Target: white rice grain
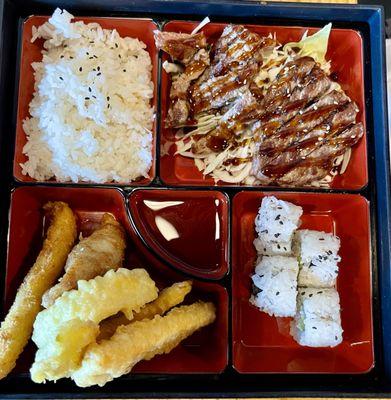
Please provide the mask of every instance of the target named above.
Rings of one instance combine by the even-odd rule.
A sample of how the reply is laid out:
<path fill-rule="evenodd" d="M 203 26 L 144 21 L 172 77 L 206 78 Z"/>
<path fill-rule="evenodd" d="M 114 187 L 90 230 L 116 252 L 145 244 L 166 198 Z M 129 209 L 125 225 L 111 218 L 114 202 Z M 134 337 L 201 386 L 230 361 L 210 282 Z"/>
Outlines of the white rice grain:
<path fill-rule="evenodd" d="M 33 63 L 35 82 L 35 92 L 29 107 L 31 118 L 27 118 L 22 124 L 28 140 L 22 152 L 29 158 L 22 166 L 23 173 L 37 180 L 48 180 L 54 177 L 57 181 L 90 182 L 101 183 L 114 181 L 121 183 L 127 183 L 141 177 L 147 177 L 152 164 L 152 127 L 154 112 L 150 104 L 153 94 L 153 84 L 151 80 L 152 63 L 144 43 L 136 39 L 121 36 L 114 30 L 103 29 L 97 23 L 71 22 L 73 15 L 57 9 L 49 21 L 33 31 L 33 41 L 39 38 L 45 39 L 42 62 Z"/>

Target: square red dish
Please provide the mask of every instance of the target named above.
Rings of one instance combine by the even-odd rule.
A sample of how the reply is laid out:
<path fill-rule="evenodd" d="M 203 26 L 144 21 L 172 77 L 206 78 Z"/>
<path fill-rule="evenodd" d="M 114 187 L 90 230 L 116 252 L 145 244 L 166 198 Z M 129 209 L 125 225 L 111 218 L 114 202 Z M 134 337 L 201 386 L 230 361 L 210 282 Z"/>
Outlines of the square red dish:
<path fill-rule="evenodd" d="M 78 229 L 85 237 L 92 232 L 105 212 L 111 213 L 125 228 L 127 240 L 127 247 L 123 266 L 131 269 L 135 267 L 145 268 L 160 289 L 177 282 L 189 279 L 186 275 L 176 271 L 150 254 L 131 227 L 127 213 L 124 194 L 119 190 L 110 188 L 86 188 L 29 186 L 16 189 L 12 194 L 11 202 L 8 251 L 6 275 L 6 286 L 5 311 L 12 304 L 15 294 L 25 275 L 34 262 L 42 246 L 44 224 L 42 206 L 49 201 L 66 201 L 77 216 Z M 220 284 L 193 280 L 193 288 L 185 300 L 185 305 L 200 300 L 213 302 L 216 307 L 216 319 L 214 323 L 194 333 L 168 354 L 157 356 L 150 360 L 138 363 L 131 372 L 137 373 L 169 374 L 196 373 L 221 373 L 228 363 L 228 295 L 226 289 Z M 15 373 L 24 373 L 29 370 L 34 356 L 34 347 L 29 345 L 18 361 Z"/>
<path fill-rule="evenodd" d="M 233 199 L 232 234 L 233 241 L 232 256 L 232 278 L 233 362 L 234 368 L 241 373 L 365 373 L 374 367 L 372 313 L 371 251 L 370 238 L 369 205 L 367 200 L 360 195 L 336 194 L 265 192 L 240 192 Z M 249 303 L 251 288 L 250 277 L 254 270 L 256 253 L 253 243 L 255 237 L 254 220 L 263 197 L 271 195 L 302 207 L 303 211 L 301 229 L 321 230 L 339 236 L 341 243 L 340 253 L 341 259 L 337 287 L 340 296 L 343 342 L 334 348 L 317 348 L 303 347 L 296 343 L 289 333 L 290 318 L 275 318 L 265 314 Z"/>
<path fill-rule="evenodd" d="M 23 129 L 23 120 L 30 116 L 29 111 L 29 105 L 33 97 L 34 89 L 34 79 L 32 63 L 42 61 L 43 40 L 39 39 L 31 43 L 33 25 L 38 27 L 48 20 L 49 17 L 43 16 L 32 16 L 27 18 L 23 25 L 21 48 L 20 75 L 19 79 L 18 102 L 16 128 L 15 150 L 13 166 L 13 175 L 16 180 L 22 182 L 38 182 L 29 176 L 22 174 L 22 169 L 20 165 L 27 161 L 27 157 L 23 152 L 23 148 L 27 142 L 26 135 Z M 149 19 L 142 19 L 94 17 L 78 17 L 73 21 L 83 21 L 86 23 L 98 23 L 105 29 L 116 29 L 122 37 L 126 36 L 139 39 L 147 45 L 147 50 L 151 58 L 152 66 L 152 79 L 154 86 L 154 97 L 152 103 L 156 112 L 157 107 L 158 65 L 158 55 L 155 44 L 153 32 L 157 27 L 155 23 Z M 152 130 L 153 139 L 152 148 L 152 164 L 148 178 L 143 178 L 137 181 L 129 182 L 130 185 L 144 186 L 148 185 L 154 178 L 156 173 L 156 121 L 155 119 Z M 57 182 L 54 179 L 46 182 L 51 183 Z M 91 182 L 83 182 L 79 184 L 87 184 Z"/>
<path fill-rule="evenodd" d="M 365 132 L 365 106 L 363 68 L 363 45 L 361 36 L 357 31 L 349 29 L 340 29 L 336 28 L 331 31 L 326 59 L 331 61 L 331 72 L 346 93 L 358 106 L 360 111 L 357 116 L 357 122 L 363 122 Z M 170 103 L 169 95 L 171 84 L 171 80 L 168 74 L 162 69 L 161 86 L 161 146 L 160 175 L 166 185 L 176 185 L 211 186 L 216 184 L 212 178 L 204 176 L 196 167 L 193 159 L 175 155 L 175 129 L 166 128 L 164 123 Z M 346 189 L 359 190 L 368 183 L 367 160 L 367 140 L 365 134 L 358 144 L 352 148 L 352 156 L 346 172 L 342 175 L 337 175 L 330 186 L 335 189 Z M 278 26 L 244 25 L 249 29 L 261 35 L 266 36 L 270 33 L 275 33 L 278 40 L 283 44 L 293 41 L 299 41 L 306 30 L 310 34 L 315 33 L 320 28 L 292 26 Z M 164 27 L 163 31 L 190 33 L 197 26 L 199 22 L 177 21 L 170 21 Z M 226 24 L 218 23 L 209 23 L 203 29 L 208 41 L 213 43 L 221 34 Z M 235 184 L 230 184 L 219 181 L 217 186 L 235 186 Z M 162 59 L 167 59 L 166 53 Z"/>

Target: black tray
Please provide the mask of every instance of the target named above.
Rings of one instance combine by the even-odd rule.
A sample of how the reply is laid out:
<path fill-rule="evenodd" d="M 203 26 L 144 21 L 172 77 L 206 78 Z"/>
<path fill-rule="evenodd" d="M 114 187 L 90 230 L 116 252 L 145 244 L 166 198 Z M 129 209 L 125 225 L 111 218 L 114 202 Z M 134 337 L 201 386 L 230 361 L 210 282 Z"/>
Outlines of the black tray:
<path fill-rule="evenodd" d="M 21 29 L 22 22 L 28 15 L 50 15 L 57 5 L 78 16 L 149 17 L 160 23 L 173 19 L 200 20 L 206 15 L 217 21 L 271 25 L 304 25 L 321 26 L 332 20 L 334 27 L 351 28 L 360 31 L 364 44 L 364 56 L 369 185 L 359 193 L 370 200 L 373 274 L 373 306 L 375 349 L 375 367 L 368 375 L 240 375 L 230 366 L 221 375 L 132 375 L 118 379 L 102 388 L 79 389 L 72 382 L 65 380 L 55 384 L 37 385 L 32 383 L 28 375 L 13 375 L 0 382 L 0 397 L 62 398 L 67 397 L 131 397 L 135 398 L 192 397 L 330 396 L 342 397 L 349 396 L 357 397 L 388 396 L 391 392 L 391 300 L 390 250 L 391 246 L 390 178 L 386 108 L 383 11 L 380 7 L 282 4 L 264 4 L 243 0 L 212 1 L 132 0 L 65 0 L 61 2 L 54 0 L 0 0 L 1 53 L 0 88 L 0 292 L 4 294 L 4 285 L 10 194 L 14 188 L 24 185 L 15 181 L 12 174 L 12 166 L 15 134 Z M 222 188 L 231 198 L 241 187 Z M 157 168 L 157 177 L 150 186 L 162 187 Z M 223 280 L 230 290 L 230 274 Z M 130 192 L 133 187 L 123 187 L 124 192 Z M 159 158 L 159 139 L 157 154 Z"/>

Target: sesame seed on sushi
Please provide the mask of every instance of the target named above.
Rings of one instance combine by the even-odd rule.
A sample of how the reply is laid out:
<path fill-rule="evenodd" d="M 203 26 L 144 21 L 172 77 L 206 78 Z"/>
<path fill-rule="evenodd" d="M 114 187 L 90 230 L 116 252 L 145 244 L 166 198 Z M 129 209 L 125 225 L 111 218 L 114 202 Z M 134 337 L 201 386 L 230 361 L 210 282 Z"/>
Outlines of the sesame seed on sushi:
<path fill-rule="evenodd" d="M 250 299 L 250 302 L 264 312 L 271 316 L 282 317 L 294 316 L 296 311 L 297 282 L 298 266 L 297 259 L 293 257 L 273 256 L 264 256 L 258 259 L 258 263 L 255 269 L 255 273 L 252 277 L 253 287 L 253 293 Z"/>
<path fill-rule="evenodd" d="M 302 208 L 291 203 L 280 200 L 271 195 L 263 198 L 262 202 L 255 220 L 255 227 L 259 241 L 254 243 L 259 254 L 270 255 L 284 254 L 288 255 L 291 254 L 291 243 L 293 234 L 300 224 L 300 218 L 303 212 Z"/>
<path fill-rule="evenodd" d="M 319 231 L 309 230 L 298 230 L 294 236 L 293 244 L 294 254 L 299 258 L 300 270 L 298 280 L 298 286 L 319 288 L 324 287 L 331 287 L 335 286 L 337 275 L 338 277 L 338 263 L 342 260 L 338 253 L 340 246 L 340 241 L 338 237 L 332 234 Z"/>
<path fill-rule="evenodd" d="M 341 324 L 339 295 L 335 289 L 325 288 L 326 289 L 312 288 L 300 288 L 298 292 L 297 301 L 297 311 L 294 319 L 291 323 L 291 334 L 296 341 L 302 346 L 317 347 L 334 347 L 341 343 L 343 331 Z"/>

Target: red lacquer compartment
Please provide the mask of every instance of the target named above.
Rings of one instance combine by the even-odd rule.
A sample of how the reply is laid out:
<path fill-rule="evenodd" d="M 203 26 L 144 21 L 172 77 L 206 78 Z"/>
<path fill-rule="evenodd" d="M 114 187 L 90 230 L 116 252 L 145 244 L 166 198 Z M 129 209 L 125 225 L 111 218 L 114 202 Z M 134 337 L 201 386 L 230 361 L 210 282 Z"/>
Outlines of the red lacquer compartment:
<path fill-rule="evenodd" d="M 30 116 L 29 109 L 29 105 L 33 97 L 34 89 L 34 79 L 32 63 L 42 61 L 43 40 L 39 39 L 31 43 L 33 25 L 38 27 L 48 20 L 49 17 L 43 16 L 31 16 L 24 22 L 22 36 L 20 70 L 16 129 L 15 150 L 13 168 L 13 174 L 15 179 L 22 182 L 38 182 L 27 175 L 22 175 L 22 169 L 20 165 L 27 161 L 27 156 L 22 152 L 27 140 L 23 127 L 23 121 Z M 86 23 L 99 23 L 103 29 L 116 29 L 122 37 L 126 36 L 139 39 L 147 45 L 146 49 L 151 57 L 152 69 L 152 79 L 154 86 L 154 96 L 152 102 L 155 111 L 157 110 L 158 62 L 158 53 L 155 44 L 153 32 L 157 27 L 153 21 L 148 19 L 141 19 L 94 17 L 79 17 L 72 21 L 83 21 Z M 152 131 L 153 138 L 152 147 L 152 164 L 148 177 L 126 183 L 131 185 L 146 186 L 154 179 L 156 172 L 156 120 L 154 120 Z M 47 181 L 47 183 L 55 183 L 54 179 Z M 81 186 L 89 182 L 80 182 Z"/>
<path fill-rule="evenodd" d="M 374 366 L 372 319 L 371 266 L 369 207 L 367 200 L 360 195 L 340 194 L 242 192 L 235 196 L 233 201 L 232 232 L 233 247 L 232 251 L 233 297 L 232 315 L 233 321 L 233 363 L 236 370 L 241 373 L 366 373 Z M 303 347 L 296 343 L 289 333 L 290 318 L 275 318 L 261 312 L 254 306 L 249 303 L 251 288 L 251 276 L 254 270 L 256 253 L 253 243 L 255 237 L 254 220 L 263 197 L 273 195 L 279 199 L 291 202 L 304 208 L 300 229 L 319 230 L 335 234 L 340 237 L 341 243 L 340 253 L 341 259 L 337 287 L 340 296 L 343 343 L 333 348 L 317 348 Z"/>
<path fill-rule="evenodd" d="M 66 201 L 77 215 L 79 231 L 85 235 L 90 234 L 100 221 L 103 213 L 110 212 L 124 227 L 127 234 L 127 246 L 124 267 L 131 268 L 138 267 L 145 268 L 160 289 L 177 282 L 187 280 L 186 276 L 177 272 L 157 259 L 148 252 L 131 227 L 125 205 L 125 198 L 120 190 L 108 188 L 84 188 L 31 186 L 17 189 L 12 193 L 6 278 L 6 310 L 11 305 L 17 288 L 28 270 L 32 265 L 42 246 L 44 224 L 42 206 L 48 201 Z M 215 283 L 200 282 L 193 279 L 193 288 L 183 304 L 190 304 L 198 300 L 211 301 L 215 304 L 217 317 L 214 323 L 196 332 L 168 354 L 155 357 L 151 360 L 138 363 L 131 373 L 221 373 L 227 365 L 228 351 L 228 296 L 225 288 Z M 30 344 L 16 365 L 15 373 L 29 371 L 34 355 L 34 347 Z"/>
<path fill-rule="evenodd" d="M 349 29 L 332 29 L 330 36 L 326 59 L 331 61 L 331 69 L 332 75 L 351 99 L 356 102 L 360 110 L 357 116 L 357 122 L 362 122 L 365 129 L 365 104 L 364 91 L 362 38 L 357 31 Z M 165 184 L 174 185 L 212 186 L 216 184 L 211 177 L 204 177 L 195 165 L 193 159 L 174 154 L 177 148 L 174 144 L 176 130 L 164 126 L 170 101 L 169 97 L 171 82 L 169 75 L 162 68 L 161 87 L 161 144 L 160 175 Z M 358 144 L 352 148 L 352 153 L 349 165 L 344 174 L 336 176 L 331 184 L 332 188 L 357 190 L 365 186 L 368 182 L 367 161 L 367 140 L 365 134 Z M 266 36 L 270 33 L 275 33 L 278 40 L 283 44 L 293 41 L 299 41 L 306 30 L 310 34 L 314 33 L 320 28 L 278 26 L 244 25 L 249 29 L 261 35 Z M 191 33 L 199 22 L 177 21 L 171 21 L 164 26 L 164 31 Z M 209 43 L 214 43 L 221 34 L 226 24 L 218 23 L 209 23 L 203 29 Z M 217 186 L 235 186 L 235 185 L 219 181 Z M 165 53 L 163 59 L 169 59 Z"/>
<path fill-rule="evenodd" d="M 136 229 L 141 237 L 150 249 L 175 268 L 196 277 L 211 279 L 220 279 L 228 272 L 229 252 L 229 210 L 228 197 L 220 191 L 209 191 L 153 189 L 137 189 L 129 196 L 129 210 Z"/>

